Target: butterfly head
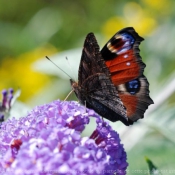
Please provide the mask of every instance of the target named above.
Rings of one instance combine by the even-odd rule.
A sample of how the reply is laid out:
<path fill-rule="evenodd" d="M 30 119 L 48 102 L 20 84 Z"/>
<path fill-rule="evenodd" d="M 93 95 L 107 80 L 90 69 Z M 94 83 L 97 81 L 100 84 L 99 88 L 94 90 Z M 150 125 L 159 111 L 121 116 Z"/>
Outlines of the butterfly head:
<path fill-rule="evenodd" d="M 81 104 L 85 104 L 87 93 L 86 89 L 81 86 L 76 82 L 74 80 L 70 79 L 70 84 L 71 82 L 72 89 L 75 93 L 75 94 L 79 100 L 79 101 Z"/>
<path fill-rule="evenodd" d="M 70 82 L 73 89 L 74 91 L 77 87 L 78 89 L 78 83 L 76 82 L 72 79 L 70 79 Z"/>
<path fill-rule="evenodd" d="M 80 88 L 77 82 L 76 82 L 72 79 L 70 79 L 70 81 L 72 88 L 76 95 L 78 98 L 78 96 L 80 89 Z"/>

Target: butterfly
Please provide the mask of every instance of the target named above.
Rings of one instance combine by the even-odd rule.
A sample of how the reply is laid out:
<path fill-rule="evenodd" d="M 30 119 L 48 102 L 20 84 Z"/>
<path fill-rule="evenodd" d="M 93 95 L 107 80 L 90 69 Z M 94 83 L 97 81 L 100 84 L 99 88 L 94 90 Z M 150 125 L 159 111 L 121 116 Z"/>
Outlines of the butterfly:
<path fill-rule="evenodd" d="M 79 100 L 79 102 L 94 110 L 103 117 L 113 122 L 117 121 L 121 121 L 127 126 L 132 124 L 138 120 L 138 119 L 143 118 L 145 112 L 149 105 L 153 104 L 153 100 L 149 97 L 149 84 L 146 77 L 142 74 L 146 65 L 142 61 L 142 59 L 139 53 L 140 52 L 139 47 L 140 42 L 144 40 L 142 37 L 140 37 L 132 27 L 127 27 L 117 32 L 106 44 L 101 51 L 98 44 L 96 39 L 93 33 L 88 34 L 85 40 L 79 67 L 78 78 L 78 83 L 71 79 L 70 81 L 72 88 L 76 95 Z"/>

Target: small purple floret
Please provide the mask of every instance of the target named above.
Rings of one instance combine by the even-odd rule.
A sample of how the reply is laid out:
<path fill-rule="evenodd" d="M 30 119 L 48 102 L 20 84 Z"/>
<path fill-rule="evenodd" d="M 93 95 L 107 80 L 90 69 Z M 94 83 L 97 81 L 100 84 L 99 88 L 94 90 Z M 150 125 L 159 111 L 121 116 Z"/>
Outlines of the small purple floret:
<path fill-rule="evenodd" d="M 7 90 L 5 89 L 3 90 L 2 91 L 2 95 L 5 96 L 7 95 Z"/>
<path fill-rule="evenodd" d="M 14 91 L 13 88 L 9 88 L 10 95 L 11 93 L 12 95 Z"/>
<path fill-rule="evenodd" d="M 4 121 L 4 115 L 0 113 L 0 123 Z"/>
<path fill-rule="evenodd" d="M 128 165 L 126 161 L 126 154 L 120 140 L 119 136 L 107 123 L 102 120 L 100 116 L 93 111 L 86 108 L 75 102 L 68 102 L 54 101 L 54 102 L 34 108 L 26 117 L 20 118 L 19 120 L 13 119 L 2 122 L 0 136 L 0 171 L 5 175 L 36 175 L 53 175 L 57 174 L 62 175 L 112 175 L 116 174 L 121 175 L 126 175 L 126 169 Z M 89 124 L 89 120 L 91 116 L 95 117 L 97 125 L 95 131 L 92 131 L 91 137 L 82 137 L 81 135 L 86 125 Z"/>
<path fill-rule="evenodd" d="M 3 95 L 2 100 L 2 102 L 0 106 L 1 109 L 8 110 L 11 108 L 11 101 L 13 97 L 13 89 L 11 88 L 10 87 L 9 91 L 5 90 L 2 91 L 2 97 Z M 2 112 L 1 110 L 0 112 Z"/>
<path fill-rule="evenodd" d="M 3 90 L 2 93 L 3 96 L 2 101 L 2 107 L 6 108 L 7 100 L 7 90 Z"/>

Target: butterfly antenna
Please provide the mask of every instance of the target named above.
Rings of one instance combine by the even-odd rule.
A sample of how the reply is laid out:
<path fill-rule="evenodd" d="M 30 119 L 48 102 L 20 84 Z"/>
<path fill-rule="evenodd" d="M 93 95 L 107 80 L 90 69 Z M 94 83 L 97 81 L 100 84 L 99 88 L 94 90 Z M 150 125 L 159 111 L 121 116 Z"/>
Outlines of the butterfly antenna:
<path fill-rule="evenodd" d="M 74 80 L 76 80 L 75 76 L 73 72 L 72 66 L 71 66 L 69 61 L 67 57 L 66 58 L 66 59 L 68 63 L 69 67 L 74 78 Z"/>
<path fill-rule="evenodd" d="M 47 56 L 45 57 L 51 62 L 59 69 L 63 72 L 71 79 L 72 79 L 70 75 L 68 74 L 56 64 Z"/>
<path fill-rule="evenodd" d="M 71 95 L 74 90 L 71 90 L 64 100 L 65 102 L 70 95 Z"/>

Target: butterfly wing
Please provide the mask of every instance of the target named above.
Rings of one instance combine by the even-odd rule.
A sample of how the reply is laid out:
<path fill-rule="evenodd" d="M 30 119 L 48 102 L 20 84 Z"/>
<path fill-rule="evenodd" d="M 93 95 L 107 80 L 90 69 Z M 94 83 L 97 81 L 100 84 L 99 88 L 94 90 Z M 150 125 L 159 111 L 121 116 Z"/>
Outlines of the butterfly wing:
<path fill-rule="evenodd" d="M 88 108 L 92 108 L 93 109 L 103 117 L 108 119 L 109 120 L 114 122 L 119 120 L 123 122 L 126 125 L 128 125 L 128 119 L 126 115 L 126 110 L 117 94 L 119 94 L 118 93 L 115 87 L 108 76 L 107 76 L 103 73 L 97 73 L 87 78 L 82 85 L 82 89 L 86 89 L 87 96 L 86 97 L 86 104 Z"/>
<path fill-rule="evenodd" d="M 104 117 L 112 121 L 115 121 L 120 120 L 127 125 L 128 121 L 127 117 L 126 116 L 126 110 L 118 95 L 118 93 L 110 78 L 110 73 L 107 67 L 106 67 L 104 59 L 103 59 L 99 50 L 99 47 L 96 40 L 94 35 L 92 33 L 88 34 L 85 40 L 84 47 L 82 52 L 82 56 L 80 61 L 79 72 L 79 78 L 78 76 L 79 81 L 76 89 L 74 85 L 75 92 L 81 103 L 86 104 L 86 106 L 93 109 L 98 113 Z"/>
<path fill-rule="evenodd" d="M 107 43 L 103 48 L 101 51 L 101 53 L 109 70 L 111 74 L 111 79 L 115 86 L 122 84 L 134 79 L 138 78 L 143 73 L 145 66 L 145 65 L 142 61 L 141 56 L 140 58 L 139 51 L 140 51 L 138 47 L 141 41 L 144 39 L 140 37 L 131 26 L 127 28 L 123 29 L 115 34 Z"/>
<path fill-rule="evenodd" d="M 81 87 L 81 85 L 88 77 L 93 75 L 97 73 L 103 73 L 110 77 L 110 73 L 108 68 L 106 67 L 105 62 L 102 57 L 100 51 L 99 51 L 100 49 L 97 42 L 95 37 L 93 33 L 89 33 L 86 38 L 84 44 L 83 51 L 82 49 L 82 54 L 79 67 L 78 79 L 78 83 Z"/>
<path fill-rule="evenodd" d="M 111 74 L 111 78 L 113 83 L 116 87 L 119 93 L 119 96 L 127 110 L 127 116 L 129 119 L 129 123 L 132 124 L 135 120 L 136 122 L 139 118 L 143 118 L 144 113 L 150 104 L 154 104 L 152 100 L 149 96 L 149 84 L 146 78 L 143 74 L 144 69 L 145 65 L 142 61 L 141 57 L 139 53 L 140 52 L 139 47 L 140 42 L 144 39 L 138 35 L 132 27 L 127 28 L 123 29 L 115 34 L 106 44 L 101 51 L 101 53 L 109 70 Z"/>

